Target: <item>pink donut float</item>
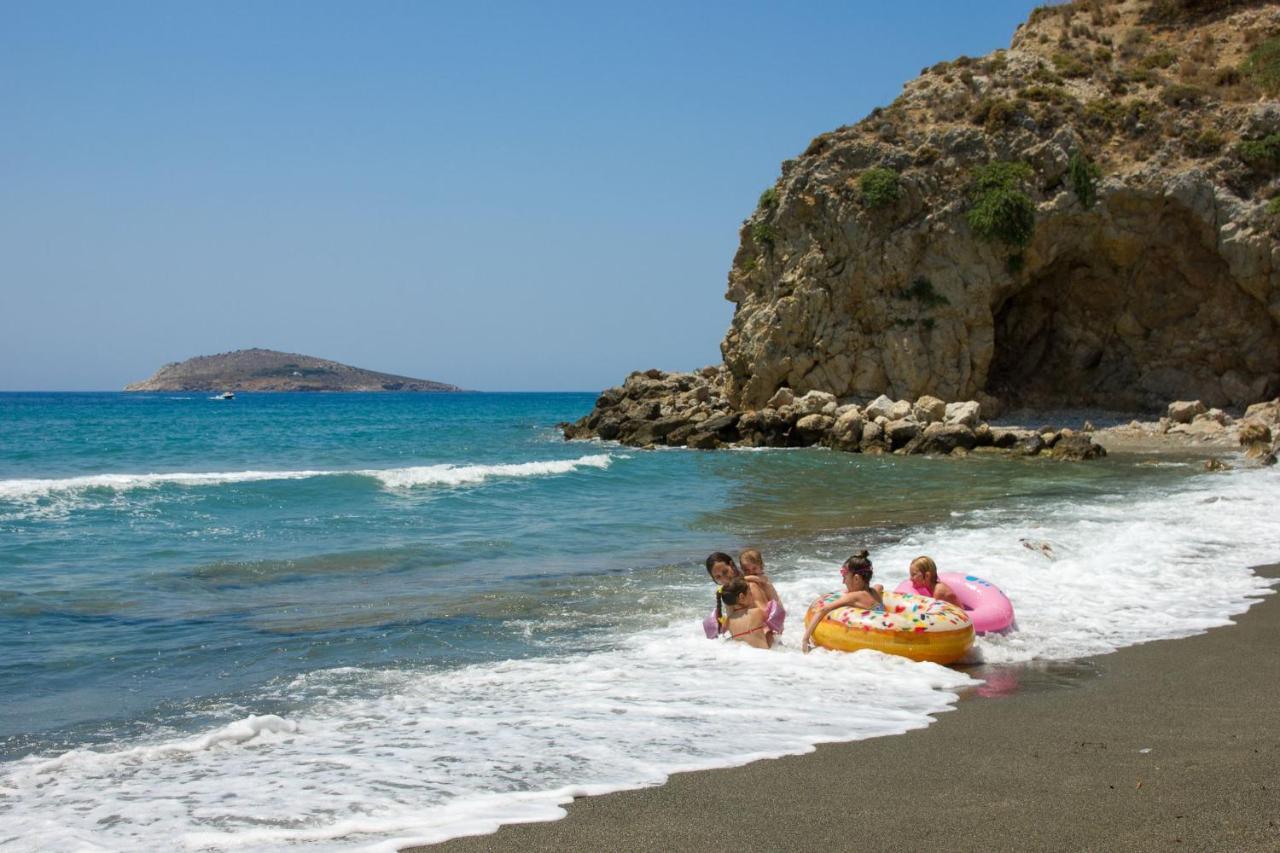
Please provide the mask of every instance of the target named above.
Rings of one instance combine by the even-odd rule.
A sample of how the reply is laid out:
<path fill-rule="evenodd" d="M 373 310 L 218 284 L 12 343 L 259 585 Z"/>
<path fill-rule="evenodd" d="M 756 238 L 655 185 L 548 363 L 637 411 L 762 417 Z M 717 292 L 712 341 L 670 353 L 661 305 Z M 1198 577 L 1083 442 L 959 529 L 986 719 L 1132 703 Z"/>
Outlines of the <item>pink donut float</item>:
<path fill-rule="evenodd" d="M 969 616 L 977 633 L 992 633 L 1010 629 L 1014 620 L 1013 605 L 999 588 L 984 579 L 971 575 L 955 573 L 942 573 L 938 576 L 940 581 L 952 589 L 960 603 Z M 895 592 L 928 595 L 928 591 L 922 587 L 915 587 L 909 579 L 898 585 Z"/>

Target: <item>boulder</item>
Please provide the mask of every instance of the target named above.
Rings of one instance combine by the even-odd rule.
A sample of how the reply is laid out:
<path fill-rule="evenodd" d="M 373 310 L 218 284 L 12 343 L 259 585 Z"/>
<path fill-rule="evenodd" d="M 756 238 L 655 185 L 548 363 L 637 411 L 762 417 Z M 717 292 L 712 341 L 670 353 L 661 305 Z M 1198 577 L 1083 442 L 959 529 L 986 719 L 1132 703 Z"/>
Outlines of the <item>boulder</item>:
<path fill-rule="evenodd" d="M 946 413 L 946 403 L 935 397 L 926 395 L 919 398 L 912 408 L 912 416 L 922 424 L 930 424 L 944 420 Z"/>
<path fill-rule="evenodd" d="M 697 432 L 690 436 L 687 443 L 690 448 L 706 450 L 715 449 L 719 448 L 723 446 L 723 442 L 713 434 L 704 432 Z"/>
<path fill-rule="evenodd" d="M 595 404 L 596 409 L 605 409 L 617 406 L 623 400 L 623 393 L 621 388 L 614 387 L 604 390 L 598 397 Z"/>
<path fill-rule="evenodd" d="M 1200 400 L 1192 401 L 1175 401 L 1168 404 L 1167 415 L 1174 423 L 1190 423 L 1196 415 L 1206 413 L 1206 408 Z"/>
<path fill-rule="evenodd" d="M 686 418 L 679 416 L 673 416 L 651 421 L 644 421 L 636 424 L 636 429 L 625 439 L 628 444 L 639 445 L 654 444 L 664 439 L 669 434 L 688 422 Z"/>
<path fill-rule="evenodd" d="M 1028 435 L 1027 431 L 1010 428 L 988 427 L 991 440 L 990 445 L 999 449 L 1005 449 L 1014 448 L 1020 439 Z"/>
<path fill-rule="evenodd" d="M 882 417 L 887 418 L 892 410 L 894 405 L 894 401 L 885 395 L 882 394 L 874 400 L 867 404 L 864 410 L 867 420 L 875 421 Z"/>
<path fill-rule="evenodd" d="M 1238 440 L 1241 446 L 1249 447 L 1256 444 L 1269 444 L 1272 438 L 1272 432 L 1268 426 L 1258 420 L 1245 420 L 1240 426 L 1238 434 Z"/>
<path fill-rule="evenodd" d="M 883 427 L 874 421 L 869 423 L 865 423 L 863 427 L 859 446 L 863 452 L 874 452 L 877 450 L 883 450 L 885 441 Z"/>
<path fill-rule="evenodd" d="M 690 422 L 682 425 L 669 433 L 665 438 L 666 445 L 677 447 L 686 445 L 690 437 L 696 432 L 701 432 L 699 424 Z"/>
<path fill-rule="evenodd" d="M 791 406 L 795 401 L 795 394 L 790 388 L 784 387 L 778 389 L 768 401 L 765 406 L 768 408 L 778 409 L 786 406 Z"/>
<path fill-rule="evenodd" d="M 738 432 L 737 425 L 742 415 L 735 413 L 729 413 L 709 417 L 699 423 L 699 430 L 716 434 L 722 439 L 731 441 L 736 440 Z"/>
<path fill-rule="evenodd" d="M 1189 424 L 1182 425 L 1179 431 L 1189 435 L 1201 438 L 1209 438 L 1215 436 L 1224 432 L 1225 427 L 1216 421 L 1207 418 L 1196 420 Z"/>
<path fill-rule="evenodd" d="M 807 444 L 814 444 L 825 438 L 836 420 L 828 415 L 815 413 L 803 416 L 796 423 L 795 428 L 801 441 Z"/>
<path fill-rule="evenodd" d="M 831 446 L 844 450 L 856 450 L 861 442 L 863 432 L 864 422 L 861 414 L 855 406 L 851 411 L 848 411 L 836 418 L 830 432 L 829 439 Z"/>
<path fill-rule="evenodd" d="M 1018 436 L 1015 443 L 1011 449 L 1016 455 L 1031 456 L 1037 455 L 1045 449 L 1045 444 L 1043 439 L 1040 434 L 1032 432 L 1024 432 Z"/>
<path fill-rule="evenodd" d="M 1246 420 L 1252 420 L 1271 425 L 1280 424 L 1280 397 L 1274 400 L 1257 403 L 1248 406 L 1244 416 Z"/>
<path fill-rule="evenodd" d="M 949 454 L 958 449 L 967 451 L 978 445 L 976 434 L 966 426 L 958 424 L 948 424 L 935 422 L 927 425 L 915 439 L 913 452 L 926 453 Z"/>
<path fill-rule="evenodd" d="M 945 422 L 951 424 L 958 424 L 972 428 L 976 426 L 980 419 L 981 407 L 977 401 L 966 401 L 946 404 L 945 411 Z"/>
<path fill-rule="evenodd" d="M 885 428 L 885 432 L 891 449 L 896 449 L 904 447 L 920 433 L 920 425 L 914 421 L 904 418 L 889 421 Z"/>
<path fill-rule="evenodd" d="M 1091 440 L 1088 436 L 1082 433 L 1059 434 L 1058 439 L 1052 447 L 1051 455 L 1053 459 L 1076 461 L 1084 461 L 1104 457 L 1106 453 L 1105 449 Z"/>
<path fill-rule="evenodd" d="M 834 394 L 818 391 L 811 391 L 796 399 L 793 404 L 798 413 L 804 415 L 824 413 L 825 407 L 830 406 L 833 413 L 838 405 Z"/>

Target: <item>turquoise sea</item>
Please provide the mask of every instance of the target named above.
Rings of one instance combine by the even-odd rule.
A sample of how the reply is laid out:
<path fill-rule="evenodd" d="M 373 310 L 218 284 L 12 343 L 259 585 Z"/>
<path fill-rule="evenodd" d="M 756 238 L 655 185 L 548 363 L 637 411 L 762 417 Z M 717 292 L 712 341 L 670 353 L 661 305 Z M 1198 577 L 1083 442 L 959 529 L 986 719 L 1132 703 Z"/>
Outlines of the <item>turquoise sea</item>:
<path fill-rule="evenodd" d="M 974 571 L 1002 585 L 1018 609 L 1018 631 L 978 642 L 973 662 L 1064 661 L 1159 637 L 1181 637 L 1227 621 L 1267 589 L 1247 568 L 1277 556 L 1280 530 L 1273 517 L 1280 474 L 1258 469 L 1207 475 L 1199 464 L 1131 456 L 1071 465 L 1040 460 L 869 457 L 820 450 L 642 451 L 599 442 L 563 442 L 556 424 L 589 411 L 594 394 L 243 394 L 223 402 L 202 394 L 0 394 L 0 792 L 0 849 L 99 848 L 388 848 L 552 816 L 572 795 L 658 783 L 671 772 L 807 750 L 815 741 L 863 738 L 922 726 L 977 682 L 970 672 L 875 655 L 798 654 L 799 618 L 816 593 L 839 586 L 838 562 L 866 546 L 885 584 L 901 581 L 911 557 L 928 552 L 947 570 Z M 757 545 L 792 614 L 781 650 L 758 652 L 702 638 L 698 621 L 713 603 L 703 556 Z M 743 673 L 760 685 L 758 704 L 728 705 L 716 685 Z M 742 731 L 733 753 L 721 749 L 726 726 Z"/>

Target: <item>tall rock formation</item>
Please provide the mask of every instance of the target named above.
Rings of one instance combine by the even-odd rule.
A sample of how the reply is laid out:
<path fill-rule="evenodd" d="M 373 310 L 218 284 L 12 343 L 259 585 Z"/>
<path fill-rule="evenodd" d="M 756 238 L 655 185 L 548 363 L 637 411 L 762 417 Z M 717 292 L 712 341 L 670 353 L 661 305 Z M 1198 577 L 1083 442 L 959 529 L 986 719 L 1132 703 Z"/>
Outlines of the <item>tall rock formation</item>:
<path fill-rule="evenodd" d="M 843 400 L 876 397 L 998 400 L 1016 404 L 1155 408 L 1174 398 L 1198 398 L 1217 406 L 1242 406 L 1280 392 L 1280 25 L 1280 3 L 1221 0 L 1081 0 L 1039 9 L 1016 32 L 1010 48 L 978 59 L 963 57 L 925 69 L 893 103 L 856 124 L 818 136 L 801 156 L 783 163 L 781 176 L 743 225 L 725 296 L 738 306 L 723 344 L 725 397 L 734 411 L 762 409 L 780 388 L 827 392 Z"/>

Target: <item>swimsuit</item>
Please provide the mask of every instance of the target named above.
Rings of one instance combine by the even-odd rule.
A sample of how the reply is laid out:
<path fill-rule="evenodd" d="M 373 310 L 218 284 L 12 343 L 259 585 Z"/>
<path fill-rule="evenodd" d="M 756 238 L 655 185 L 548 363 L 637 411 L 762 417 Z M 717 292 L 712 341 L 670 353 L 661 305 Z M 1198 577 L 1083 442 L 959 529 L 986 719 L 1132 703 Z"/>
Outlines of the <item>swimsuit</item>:
<path fill-rule="evenodd" d="M 768 626 L 762 624 L 748 630 L 739 633 L 731 634 L 731 638 L 736 638 L 741 637 L 756 631 L 765 630 Z"/>

